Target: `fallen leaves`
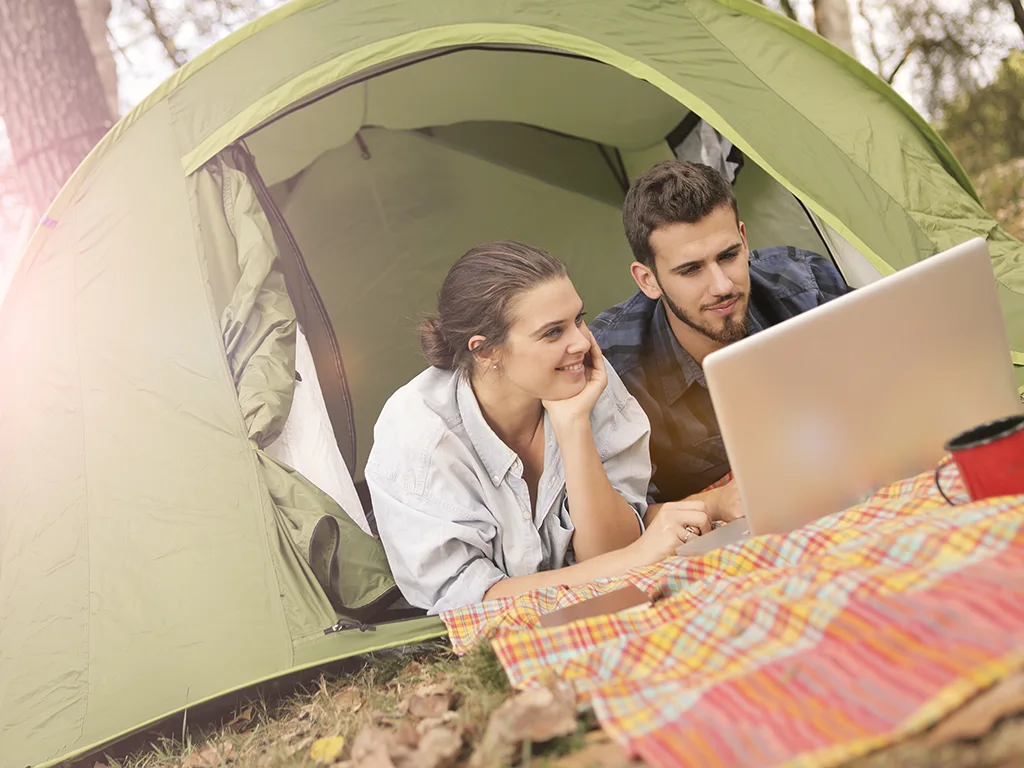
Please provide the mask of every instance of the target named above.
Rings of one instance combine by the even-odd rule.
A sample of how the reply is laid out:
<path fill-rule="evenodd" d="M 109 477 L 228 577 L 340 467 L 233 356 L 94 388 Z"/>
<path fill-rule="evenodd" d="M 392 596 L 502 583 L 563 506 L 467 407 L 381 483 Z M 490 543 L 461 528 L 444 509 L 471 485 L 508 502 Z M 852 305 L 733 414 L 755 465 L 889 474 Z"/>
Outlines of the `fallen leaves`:
<path fill-rule="evenodd" d="M 349 686 L 333 696 L 333 703 L 339 710 L 353 714 L 359 711 L 362 707 L 364 702 L 358 688 Z"/>
<path fill-rule="evenodd" d="M 562 683 L 555 686 L 531 688 L 508 700 L 492 713 L 483 738 L 471 757 L 470 768 L 494 768 L 507 764 L 515 749 L 515 745 L 521 742 L 545 742 L 560 736 L 568 736 L 576 732 L 577 724 L 574 692 L 568 684 Z"/>
<path fill-rule="evenodd" d="M 397 707 L 397 717 L 385 714 L 375 714 L 353 741 L 350 761 L 338 768 L 453 768 L 462 749 L 464 730 L 458 714 L 451 710 L 454 699 L 450 679 L 421 684 Z M 361 706 L 352 695 L 342 691 L 335 698 L 341 698 L 340 707 L 349 708 Z"/>
<path fill-rule="evenodd" d="M 419 686 L 407 700 L 406 707 L 409 714 L 418 718 L 437 718 L 449 710 L 452 702 L 452 686 L 450 681 L 445 681 L 441 683 L 429 683 Z"/>
<path fill-rule="evenodd" d="M 248 729 L 253 719 L 254 714 L 254 710 L 252 706 L 248 706 L 224 726 L 224 731 L 235 733 L 241 733 Z"/>
<path fill-rule="evenodd" d="M 411 662 L 399 677 L 389 676 L 384 683 L 376 683 L 373 669 L 360 678 L 333 683 L 323 679 L 309 697 L 271 711 L 248 703 L 221 727 L 224 735 L 180 758 L 178 768 L 275 768 L 281 764 L 349 768 L 492 768 L 535 755 L 547 764 L 564 768 L 624 768 L 635 765 L 625 760 L 622 750 L 610 741 L 595 742 L 596 733 L 583 736 L 589 725 L 578 723 L 574 690 L 554 676 L 541 678 L 532 689 L 510 696 L 509 691 L 484 687 L 477 693 L 477 673 L 460 669 L 442 671 Z M 566 749 L 583 749 L 581 761 L 562 762 Z M 572 738 L 552 743 L 556 739 L 567 736 Z"/>
<path fill-rule="evenodd" d="M 422 664 L 414 660 L 406 664 L 399 674 L 399 679 L 409 679 L 417 676 L 423 673 L 424 668 Z"/>
<path fill-rule="evenodd" d="M 229 742 L 224 742 L 220 746 L 208 745 L 188 755 L 180 764 L 180 768 L 212 768 L 226 764 L 234 760 L 235 756 L 234 745 Z"/>
<path fill-rule="evenodd" d="M 345 744 L 344 738 L 340 737 L 328 737 L 316 739 L 310 747 L 309 754 L 310 758 L 321 763 L 330 763 L 334 762 L 340 758 Z"/>
<path fill-rule="evenodd" d="M 353 746 L 351 768 L 450 768 L 455 765 L 463 744 L 463 732 L 456 716 L 449 725 L 438 725 L 422 733 L 408 720 L 401 721 L 396 728 L 370 723 L 359 733 Z"/>

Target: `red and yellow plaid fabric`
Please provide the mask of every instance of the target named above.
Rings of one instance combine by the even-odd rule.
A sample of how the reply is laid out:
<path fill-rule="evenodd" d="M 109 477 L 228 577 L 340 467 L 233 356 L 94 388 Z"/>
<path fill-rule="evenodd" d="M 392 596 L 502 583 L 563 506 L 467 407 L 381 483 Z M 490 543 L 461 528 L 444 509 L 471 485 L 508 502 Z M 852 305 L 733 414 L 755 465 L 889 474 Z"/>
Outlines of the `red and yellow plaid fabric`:
<path fill-rule="evenodd" d="M 677 558 L 583 587 L 540 590 L 523 596 L 471 606 L 444 615 L 454 647 L 459 654 L 489 639 L 514 686 L 521 687 L 552 676 L 573 682 L 583 701 L 592 705 L 603 727 L 629 751 L 654 766 L 833 766 L 927 727 L 980 690 L 1024 664 L 1024 498 L 1012 497 L 950 507 L 938 496 L 931 473 L 885 488 L 865 503 L 784 536 L 757 537 L 698 558 Z M 537 626 L 539 615 L 629 583 L 660 599 L 650 606 L 546 630 Z M 952 467 L 943 473 L 947 492 L 963 493 Z"/>

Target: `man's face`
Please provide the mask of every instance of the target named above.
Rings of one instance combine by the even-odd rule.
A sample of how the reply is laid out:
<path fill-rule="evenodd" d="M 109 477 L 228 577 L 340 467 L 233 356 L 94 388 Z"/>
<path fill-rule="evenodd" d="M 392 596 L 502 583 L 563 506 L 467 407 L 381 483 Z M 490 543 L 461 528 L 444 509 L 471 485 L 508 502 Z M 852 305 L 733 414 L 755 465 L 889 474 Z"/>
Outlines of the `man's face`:
<path fill-rule="evenodd" d="M 750 283 L 748 250 L 744 225 L 738 222 L 730 205 L 720 207 L 696 224 L 674 223 L 657 228 L 650 236 L 650 242 L 655 258 L 653 270 L 634 263 L 634 277 L 645 294 L 652 298 L 662 298 L 666 306 L 679 321 L 710 340 L 725 345 L 743 338 L 747 331 Z"/>

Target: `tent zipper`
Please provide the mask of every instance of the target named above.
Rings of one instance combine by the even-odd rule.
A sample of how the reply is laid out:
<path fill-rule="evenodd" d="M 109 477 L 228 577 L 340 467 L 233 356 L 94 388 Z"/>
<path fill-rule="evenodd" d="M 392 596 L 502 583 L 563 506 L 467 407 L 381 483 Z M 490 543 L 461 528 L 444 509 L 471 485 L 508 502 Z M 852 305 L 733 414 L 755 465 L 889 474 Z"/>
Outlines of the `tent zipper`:
<path fill-rule="evenodd" d="M 265 183 L 256 166 L 255 160 L 243 139 L 232 146 L 244 172 L 253 184 L 261 206 L 272 220 L 272 224 L 285 238 L 304 285 L 312 299 L 325 328 L 331 351 L 336 373 L 344 390 L 352 455 L 356 456 L 354 416 L 351 398 L 335 333 L 320 294 L 312 278 L 300 249 L 283 215 L 273 200 Z M 375 625 L 365 623 L 358 617 L 371 616 L 395 602 L 402 595 L 396 585 L 365 605 L 355 609 L 336 610 L 345 616 L 335 626 L 345 623 L 352 625 L 344 628 L 358 628 L 362 631 L 371 631 Z"/>
<path fill-rule="evenodd" d="M 272 219 L 277 229 L 286 239 L 293 258 L 305 287 L 314 302 L 315 307 L 326 330 L 336 374 L 343 389 L 349 433 L 351 437 L 351 456 L 356 457 L 356 434 L 352 401 L 335 332 L 319 292 L 311 276 L 301 251 L 283 215 L 278 208 L 256 166 L 255 159 L 242 139 L 232 146 L 240 161 L 245 173 L 254 184 L 257 196 L 263 208 Z"/>
<path fill-rule="evenodd" d="M 328 635 L 345 631 L 357 630 L 362 633 L 365 632 L 376 631 L 377 627 L 408 621 L 414 618 L 422 618 L 426 615 L 424 611 L 417 609 L 410 609 L 406 612 L 410 615 L 404 615 L 397 618 L 374 622 L 364 622 L 358 619 L 347 617 L 343 617 L 333 625 L 323 630 L 323 635 Z"/>

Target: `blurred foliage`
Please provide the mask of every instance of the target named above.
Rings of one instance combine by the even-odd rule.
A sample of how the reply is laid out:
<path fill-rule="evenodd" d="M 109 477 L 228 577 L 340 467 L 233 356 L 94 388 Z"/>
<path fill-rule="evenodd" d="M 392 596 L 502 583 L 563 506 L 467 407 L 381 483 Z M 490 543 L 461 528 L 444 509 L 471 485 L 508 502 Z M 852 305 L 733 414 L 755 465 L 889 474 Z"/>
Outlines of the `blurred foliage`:
<path fill-rule="evenodd" d="M 1013 51 L 1006 57 L 992 82 L 984 87 L 971 87 L 944 105 L 938 129 L 975 183 L 984 205 L 1014 236 L 1024 239 L 1024 51 Z"/>

